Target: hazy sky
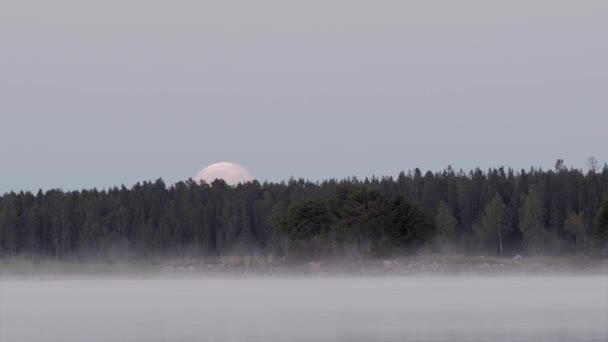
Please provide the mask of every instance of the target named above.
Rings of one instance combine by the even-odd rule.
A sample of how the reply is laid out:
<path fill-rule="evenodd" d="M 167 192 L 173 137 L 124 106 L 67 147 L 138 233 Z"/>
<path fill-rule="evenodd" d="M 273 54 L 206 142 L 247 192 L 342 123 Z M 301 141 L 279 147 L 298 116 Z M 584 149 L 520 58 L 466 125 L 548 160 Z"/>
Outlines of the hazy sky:
<path fill-rule="evenodd" d="M 209 163 L 226 160 L 245 164 L 258 179 L 279 180 L 292 176 L 316 179 L 357 175 L 396 175 L 401 169 L 419 168 L 437 170 L 449 165 L 465 169 L 506 165 L 525 169 L 533 165 L 551 168 L 558 157 L 569 165 L 584 168 L 587 156 L 596 156 L 601 163 L 608 161 L 608 1 L 569 1 L 547 0 L 506 1 L 258 0 L 102 0 L 1 0 L 0 5 L 0 191 L 63 188 L 104 187 L 163 177 L 170 183 L 191 177 Z"/>

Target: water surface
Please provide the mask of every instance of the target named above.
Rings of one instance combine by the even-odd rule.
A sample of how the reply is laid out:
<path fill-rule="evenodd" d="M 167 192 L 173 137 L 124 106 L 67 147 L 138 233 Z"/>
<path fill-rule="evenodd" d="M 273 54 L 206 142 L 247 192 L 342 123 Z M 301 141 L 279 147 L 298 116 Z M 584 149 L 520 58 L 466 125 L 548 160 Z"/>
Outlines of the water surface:
<path fill-rule="evenodd" d="M 608 277 L 496 277 L 462 278 L 433 277 L 425 278 L 323 278 L 279 279 L 264 278 L 224 279 L 116 279 L 0 280 L 0 341 L 4 342 L 163 341 L 458 341 L 608 341 Z"/>

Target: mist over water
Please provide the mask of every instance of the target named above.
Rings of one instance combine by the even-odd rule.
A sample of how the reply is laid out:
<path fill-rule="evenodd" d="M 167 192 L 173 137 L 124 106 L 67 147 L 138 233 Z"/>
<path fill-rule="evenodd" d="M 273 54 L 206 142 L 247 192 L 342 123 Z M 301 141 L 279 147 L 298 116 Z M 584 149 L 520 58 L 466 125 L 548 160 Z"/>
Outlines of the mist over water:
<path fill-rule="evenodd" d="M 405 341 L 608 341 L 608 276 L 549 277 L 513 277 L 409 277 L 365 278 L 361 277 L 329 278 L 250 278 L 110 279 L 0 280 L 0 342 L 92 341 Z"/>

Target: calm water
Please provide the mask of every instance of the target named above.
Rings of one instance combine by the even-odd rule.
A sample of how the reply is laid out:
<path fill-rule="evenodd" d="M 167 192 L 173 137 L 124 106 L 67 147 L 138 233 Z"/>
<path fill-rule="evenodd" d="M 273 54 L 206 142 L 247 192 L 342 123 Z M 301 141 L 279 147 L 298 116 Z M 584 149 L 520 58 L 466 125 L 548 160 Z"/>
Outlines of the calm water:
<path fill-rule="evenodd" d="M 309 279 L 244 279 L 52 280 L 0 280 L 0 342 L 71 341 L 376 341 L 608 341 L 608 277 L 488 277 L 484 278 L 375 278 Z"/>

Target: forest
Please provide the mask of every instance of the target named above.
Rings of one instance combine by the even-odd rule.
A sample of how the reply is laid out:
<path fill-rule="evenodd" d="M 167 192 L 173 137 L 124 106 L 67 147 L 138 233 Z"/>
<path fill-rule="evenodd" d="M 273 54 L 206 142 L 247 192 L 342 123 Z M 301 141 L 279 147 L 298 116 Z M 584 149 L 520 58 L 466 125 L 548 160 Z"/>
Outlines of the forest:
<path fill-rule="evenodd" d="M 221 180 L 208 184 L 188 180 L 168 186 L 162 179 L 102 190 L 11 192 L 0 196 L 0 257 L 86 261 L 91 259 L 126 260 L 143 260 L 162 257 L 197 257 L 254 254 L 304 258 L 324 258 L 354 254 L 367 257 L 426 252 L 492 256 L 535 255 L 605 255 L 608 241 L 608 166 L 591 168 L 588 172 L 566 167 L 561 159 L 552 170 L 534 169 L 517 171 L 501 167 L 487 170 L 456 171 L 449 167 L 439 172 L 422 172 L 418 169 L 400 173 L 398 177 L 333 179 L 317 182 L 295 179 L 278 183 L 255 181 L 231 187 Z"/>

